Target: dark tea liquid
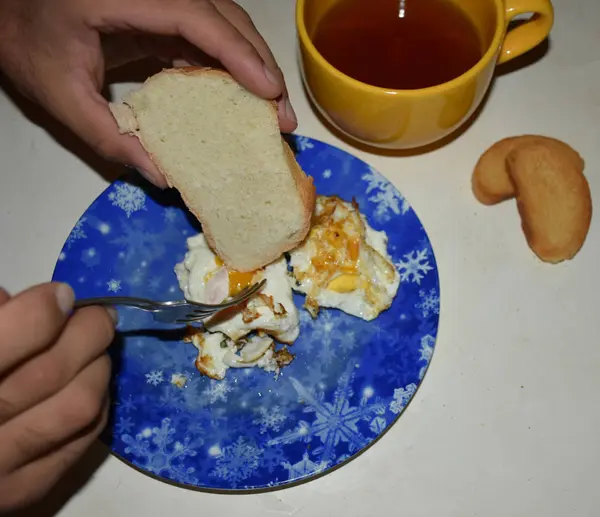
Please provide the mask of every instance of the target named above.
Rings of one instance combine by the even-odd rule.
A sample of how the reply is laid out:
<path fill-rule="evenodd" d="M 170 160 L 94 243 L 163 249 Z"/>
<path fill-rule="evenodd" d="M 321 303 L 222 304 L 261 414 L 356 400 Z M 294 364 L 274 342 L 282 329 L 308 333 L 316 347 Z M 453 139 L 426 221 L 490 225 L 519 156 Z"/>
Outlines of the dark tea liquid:
<path fill-rule="evenodd" d="M 441 84 L 459 76 L 475 65 L 482 56 L 482 46 L 476 29 L 468 18 L 449 0 L 343 0 L 327 13 L 317 28 L 313 41 L 317 49 L 328 62 L 344 74 L 367 84 L 392 89 L 417 89 Z"/>

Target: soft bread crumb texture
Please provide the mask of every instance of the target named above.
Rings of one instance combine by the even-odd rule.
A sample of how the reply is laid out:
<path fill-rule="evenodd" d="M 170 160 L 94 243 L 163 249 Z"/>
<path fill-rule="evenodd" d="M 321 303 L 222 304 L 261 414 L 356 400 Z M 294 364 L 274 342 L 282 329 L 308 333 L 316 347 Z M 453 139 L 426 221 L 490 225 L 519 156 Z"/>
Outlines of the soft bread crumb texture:
<path fill-rule="evenodd" d="M 259 98 L 246 90 L 225 73 L 217 71 L 198 70 L 194 72 L 166 70 L 150 78 L 140 89 L 129 94 L 123 101 L 131 110 L 138 125 L 134 132 L 171 185 L 177 189 L 190 209 L 199 219 L 209 242 L 216 252 L 230 268 L 241 271 L 250 271 L 266 265 L 299 243 L 308 232 L 314 200 L 314 188 L 292 157 L 292 164 L 280 134 L 276 109 L 273 103 Z M 135 125 L 127 115 L 113 108 L 115 116 L 129 133 Z"/>

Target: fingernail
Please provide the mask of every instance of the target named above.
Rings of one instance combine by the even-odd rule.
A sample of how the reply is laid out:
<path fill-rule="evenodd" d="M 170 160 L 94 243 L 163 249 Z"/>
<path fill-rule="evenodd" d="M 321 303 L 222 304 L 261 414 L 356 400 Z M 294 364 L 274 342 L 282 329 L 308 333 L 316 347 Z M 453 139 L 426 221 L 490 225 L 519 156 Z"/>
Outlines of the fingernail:
<path fill-rule="evenodd" d="M 137 167 L 135 167 L 135 168 L 139 174 L 143 175 L 142 176 L 150 181 L 154 181 L 154 175 L 147 171 L 147 170 Z"/>
<path fill-rule="evenodd" d="M 140 174 L 154 185 L 161 189 L 166 188 L 164 179 L 162 176 L 158 177 L 155 174 L 151 173 L 144 169 L 137 167 L 135 167 L 139 174 Z"/>
<path fill-rule="evenodd" d="M 287 119 L 297 124 L 297 118 L 294 110 L 288 98 L 280 101 L 279 109 L 285 117 Z"/>
<path fill-rule="evenodd" d="M 116 326 L 118 324 L 119 320 L 119 316 L 117 310 L 113 307 L 107 307 L 106 309 L 111 318 Z"/>
<path fill-rule="evenodd" d="M 56 288 L 55 293 L 57 303 L 61 311 L 65 314 L 69 314 L 73 307 L 75 297 L 74 293 L 72 289 L 69 285 L 63 283 L 59 283 Z"/>
<path fill-rule="evenodd" d="M 279 85 L 280 83 L 277 77 L 270 70 L 266 65 L 263 65 L 264 71 L 264 73 L 266 77 L 269 82 L 275 85 Z"/>
<path fill-rule="evenodd" d="M 174 68 L 179 68 L 192 66 L 192 63 L 184 59 L 183 59 L 178 58 L 173 60 L 172 64 Z"/>

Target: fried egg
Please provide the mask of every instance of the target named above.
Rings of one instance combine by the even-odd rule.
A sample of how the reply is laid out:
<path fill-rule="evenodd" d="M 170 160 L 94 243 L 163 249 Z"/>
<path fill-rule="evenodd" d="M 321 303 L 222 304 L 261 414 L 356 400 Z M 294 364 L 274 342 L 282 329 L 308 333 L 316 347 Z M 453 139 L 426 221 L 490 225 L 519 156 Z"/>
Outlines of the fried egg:
<path fill-rule="evenodd" d="M 196 368 L 203 374 L 215 380 L 221 380 L 225 378 L 227 371 L 231 368 L 250 368 L 255 367 L 278 374 L 281 368 L 292 362 L 293 356 L 285 347 L 276 351 L 274 339 L 261 332 L 253 334 L 247 338 L 243 338 L 233 341 L 220 332 L 208 332 L 194 329 L 187 340 L 192 342 L 198 351 L 196 362 Z"/>
<path fill-rule="evenodd" d="M 222 311 L 204 321 L 204 328 L 195 332 L 191 340 L 200 352 L 195 365 L 202 373 L 219 380 L 228 368 L 258 366 L 268 369 L 270 358 L 276 357 L 274 340 L 291 345 L 299 335 L 299 314 L 293 300 L 291 282 L 284 257 L 257 271 L 246 273 L 228 270 L 208 246 L 204 235 L 200 234 L 187 240 L 188 250 L 183 260 L 175 266 L 175 272 L 181 289 L 187 299 L 201 303 L 218 304 L 237 294 L 249 286 L 266 278 L 266 282 L 260 292 L 242 304 Z M 257 350 L 263 354 L 258 357 Z"/>
<path fill-rule="evenodd" d="M 313 317 L 317 316 L 320 307 L 336 308 L 367 321 L 372 320 L 390 306 L 399 288 L 400 277 L 387 251 L 387 235 L 382 231 L 375 231 L 360 212 L 356 202 L 349 203 L 337 197 L 318 196 L 310 232 L 303 243 L 289 253 L 293 277 L 295 281 L 294 290 L 306 294 L 305 307 Z"/>

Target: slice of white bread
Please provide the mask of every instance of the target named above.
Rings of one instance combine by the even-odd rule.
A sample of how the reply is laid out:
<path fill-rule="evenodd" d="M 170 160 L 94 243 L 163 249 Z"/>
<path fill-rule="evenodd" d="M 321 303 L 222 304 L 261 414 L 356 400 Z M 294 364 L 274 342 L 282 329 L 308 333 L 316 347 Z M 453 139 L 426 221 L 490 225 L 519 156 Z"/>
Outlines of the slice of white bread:
<path fill-rule="evenodd" d="M 270 263 L 300 243 L 308 233 L 315 200 L 315 186 L 298 165 L 292 151 L 280 135 L 276 103 L 259 98 L 242 87 L 226 71 L 188 67 L 164 70 L 148 79 L 139 89 L 129 93 L 120 104 L 111 104 L 111 110 L 122 132 L 137 136 L 153 161 L 165 176 L 169 185 L 177 189 L 188 207 L 201 223 L 208 243 L 229 268 L 239 271 L 253 271 Z"/>

